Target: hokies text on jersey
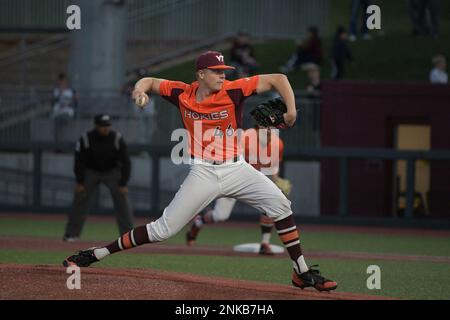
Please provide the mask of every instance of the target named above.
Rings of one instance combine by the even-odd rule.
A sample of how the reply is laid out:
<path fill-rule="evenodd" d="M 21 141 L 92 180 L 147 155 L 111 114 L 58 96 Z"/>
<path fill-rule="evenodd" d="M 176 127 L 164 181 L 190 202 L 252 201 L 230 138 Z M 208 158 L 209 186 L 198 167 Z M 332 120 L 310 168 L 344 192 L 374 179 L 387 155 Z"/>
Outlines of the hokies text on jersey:
<path fill-rule="evenodd" d="M 184 116 L 185 118 L 189 118 L 195 120 L 220 120 L 228 118 L 229 116 L 228 110 L 224 110 L 219 112 L 205 113 L 200 113 L 193 111 L 188 110 L 184 110 Z"/>

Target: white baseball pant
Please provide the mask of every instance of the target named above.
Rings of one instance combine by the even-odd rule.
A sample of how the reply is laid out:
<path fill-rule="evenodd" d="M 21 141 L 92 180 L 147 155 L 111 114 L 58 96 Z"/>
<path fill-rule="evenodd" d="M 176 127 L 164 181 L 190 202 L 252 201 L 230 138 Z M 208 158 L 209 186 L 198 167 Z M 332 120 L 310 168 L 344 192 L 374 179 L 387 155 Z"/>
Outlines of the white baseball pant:
<path fill-rule="evenodd" d="M 167 206 L 159 219 L 146 225 L 150 242 L 158 242 L 169 238 L 177 233 L 199 212 L 217 198 L 226 197 L 233 198 L 248 204 L 276 221 L 281 220 L 292 214 L 291 203 L 274 183 L 263 174 L 241 159 L 237 162 L 215 165 L 195 160 L 187 176 L 171 203 Z"/>

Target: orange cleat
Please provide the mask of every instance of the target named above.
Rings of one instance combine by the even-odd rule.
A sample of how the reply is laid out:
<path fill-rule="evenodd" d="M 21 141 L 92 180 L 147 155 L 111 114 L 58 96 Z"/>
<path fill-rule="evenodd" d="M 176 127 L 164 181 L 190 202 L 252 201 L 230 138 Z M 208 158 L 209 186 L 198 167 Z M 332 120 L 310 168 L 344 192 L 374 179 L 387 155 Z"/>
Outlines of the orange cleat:
<path fill-rule="evenodd" d="M 303 289 L 307 287 L 313 287 L 319 291 L 331 291 L 337 289 L 337 284 L 335 281 L 329 280 L 320 275 L 320 271 L 316 269 L 311 269 L 299 275 L 294 271 L 292 277 L 292 282 L 293 286 Z"/>

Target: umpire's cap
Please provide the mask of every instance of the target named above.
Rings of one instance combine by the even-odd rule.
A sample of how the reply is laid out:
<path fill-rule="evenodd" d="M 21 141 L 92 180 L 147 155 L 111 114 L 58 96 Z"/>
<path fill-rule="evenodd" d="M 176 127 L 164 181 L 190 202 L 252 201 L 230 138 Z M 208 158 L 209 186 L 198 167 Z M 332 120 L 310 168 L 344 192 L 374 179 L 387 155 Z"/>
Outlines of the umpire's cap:
<path fill-rule="evenodd" d="M 111 124 L 111 120 L 109 115 L 107 114 L 99 114 L 94 117 L 94 121 L 95 125 L 104 126 L 110 126 Z"/>

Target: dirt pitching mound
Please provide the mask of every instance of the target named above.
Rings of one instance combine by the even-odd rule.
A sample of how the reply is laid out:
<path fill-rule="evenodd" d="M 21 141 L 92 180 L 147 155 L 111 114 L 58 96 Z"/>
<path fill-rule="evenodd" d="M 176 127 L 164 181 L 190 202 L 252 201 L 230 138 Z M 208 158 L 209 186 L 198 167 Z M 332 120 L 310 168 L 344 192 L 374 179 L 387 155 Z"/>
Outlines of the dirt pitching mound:
<path fill-rule="evenodd" d="M 36 299 L 40 300 L 53 299 L 92 299 L 175 300 L 212 300 L 216 299 L 233 300 L 280 300 L 355 299 L 383 299 L 382 297 L 378 297 L 339 292 L 327 293 L 320 293 L 312 289 L 300 290 L 287 285 L 279 285 L 240 280 L 216 278 L 156 270 L 127 269 L 87 268 L 81 269 L 81 289 L 68 290 L 67 283 L 69 275 L 64 267 L 45 265 L 26 265 L 0 264 L 0 299 Z"/>

